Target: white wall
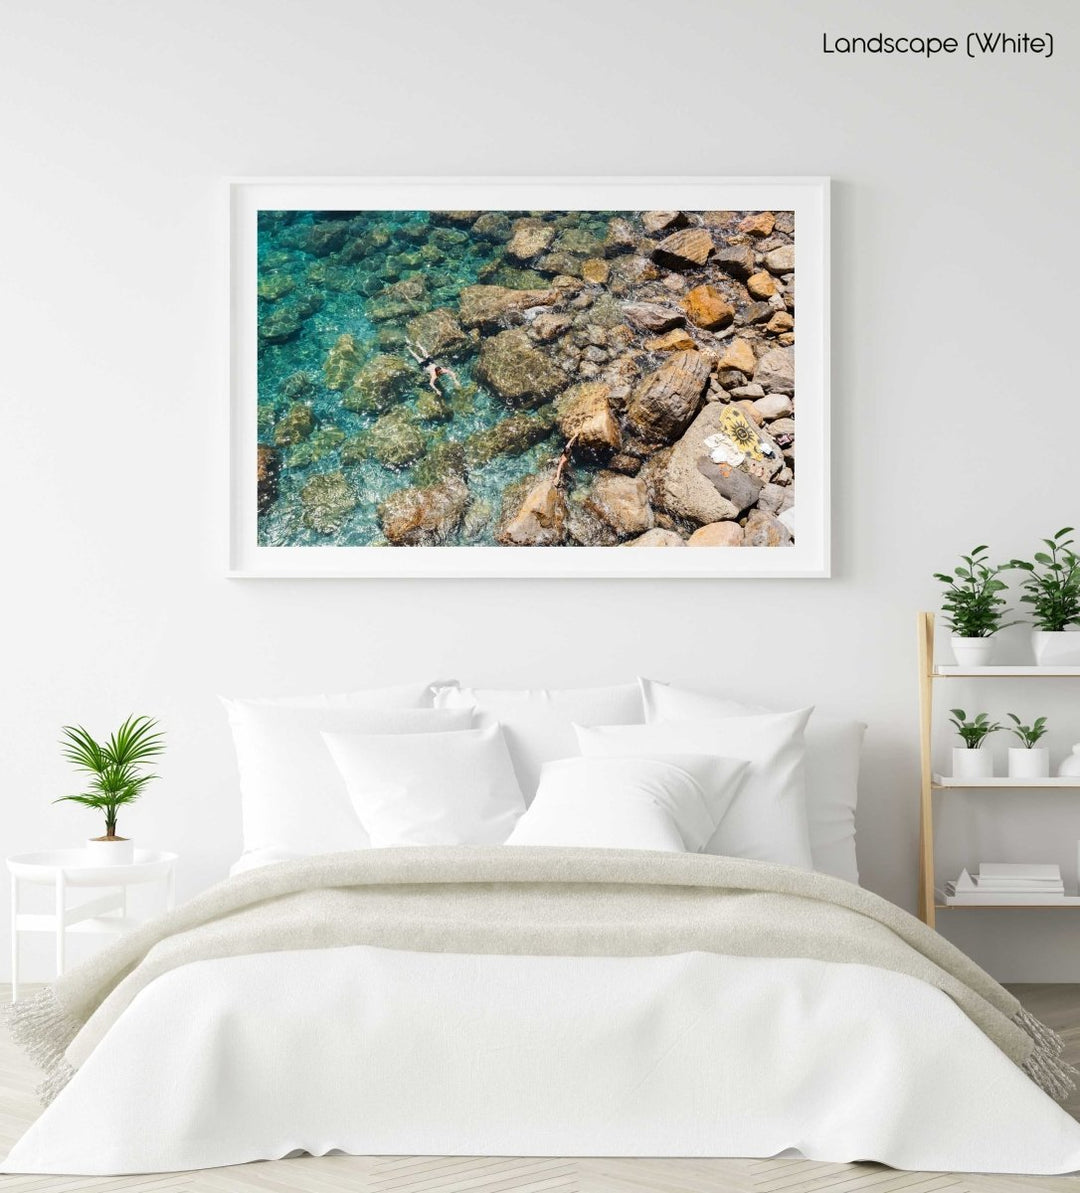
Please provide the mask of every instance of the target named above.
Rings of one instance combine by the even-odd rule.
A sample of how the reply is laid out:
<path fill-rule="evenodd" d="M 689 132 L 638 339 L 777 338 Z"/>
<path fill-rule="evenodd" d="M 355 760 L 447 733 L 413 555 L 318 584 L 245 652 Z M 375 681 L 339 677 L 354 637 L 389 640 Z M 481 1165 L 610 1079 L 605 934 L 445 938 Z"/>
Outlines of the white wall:
<path fill-rule="evenodd" d="M 821 55 L 821 33 L 875 33 L 873 8 L 858 2 L 743 4 L 690 0 L 675 8 L 634 0 L 383 4 L 341 0 L 110 0 L 11 0 L 0 45 L 3 454 L 0 482 L 5 520 L 0 853 L 76 843 L 87 832 L 87 813 L 48 801 L 71 787 L 55 746 L 59 724 L 74 720 L 105 732 L 131 710 L 158 714 L 169 733 L 163 780 L 125 822 L 140 840 L 182 852 L 181 894 L 221 876 L 240 846 L 231 746 L 215 693 L 320 690 L 455 673 L 470 682 L 588 684 L 645 672 L 863 716 L 870 723 L 859 834 L 866 884 L 910 907 L 914 898 L 917 788 L 914 613 L 938 599 L 929 573 L 980 539 L 1004 557 L 1030 549 L 1034 537 L 1080 518 L 1074 456 L 1080 433 L 1073 356 L 1078 268 L 1075 46 L 1080 20 L 1074 5 L 928 0 L 893 7 L 885 32 L 965 33 L 971 26 L 1056 32 L 1057 56 L 1032 60 L 855 60 Z M 243 582 L 224 579 L 224 219 L 222 177 L 368 174 L 829 174 L 835 179 L 833 269 L 835 576 L 831 581 L 638 582 Z M 1015 911 L 952 914 L 954 937 L 1003 978 L 1080 980 L 1080 918 Z M 1080 815 L 1072 795 L 1033 801 L 1004 827 L 956 825 L 958 860 L 1057 856 L 1074 876 Z M 1057 712 L 1059 746 L 1080 739 L 1080 692 L 1028 690 L 986 696 L 991 711 Z"/>

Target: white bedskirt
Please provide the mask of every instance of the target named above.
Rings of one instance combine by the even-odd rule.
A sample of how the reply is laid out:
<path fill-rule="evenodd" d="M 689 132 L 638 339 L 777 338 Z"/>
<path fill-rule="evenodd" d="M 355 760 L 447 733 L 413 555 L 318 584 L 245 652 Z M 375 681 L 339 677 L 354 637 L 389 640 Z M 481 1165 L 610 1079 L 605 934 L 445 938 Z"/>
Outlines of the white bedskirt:
<path fill-rule="evenodd" d="M 665 957 L 603 958 L 473 956 L 351 947 L 255 955 L 194 963 L 160 977 L 140 994 L 76 1076 L 13 1149 L 0 1171 L 24 1173 L 121 1174 L 202 1168 L 335 1149 L 354 1154 L 767 1157 L 794 1148 L 807 1158 L 834 1162 L 872 1160 L 902 1168 L 1051 1174 L 1080 1170 L 1080 1126 L 1035 1086 L 939 991 L 911 978 L 860 965 L 689 954 Z"/>

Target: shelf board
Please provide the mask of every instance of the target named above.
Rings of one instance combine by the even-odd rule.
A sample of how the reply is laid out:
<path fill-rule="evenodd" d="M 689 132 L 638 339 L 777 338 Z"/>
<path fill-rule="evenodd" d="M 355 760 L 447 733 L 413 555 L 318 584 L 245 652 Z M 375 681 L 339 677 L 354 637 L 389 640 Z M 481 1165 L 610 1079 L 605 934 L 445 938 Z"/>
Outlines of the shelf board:
<path fill-rule="evenodd" d="M 1052 678 L 1080 678 L 1080 666 L 1045 666 L 1023 665 L 968 667 L 953 665 L 935 665 L 931 673 L 934 678 L 960 677 L 967 678 Z"/>
<path fill-rule="evenodd" d="M 1008 777 L 994 777 L 977 780 L 959 779 L 934 773 L 932 785 L 935 789 L 951 789 L 955 788 L 976 789 L 1080 789 L 1080 778 L 1068 777 L 1051 777 L 1035 779 L 1020 779 Z"/>

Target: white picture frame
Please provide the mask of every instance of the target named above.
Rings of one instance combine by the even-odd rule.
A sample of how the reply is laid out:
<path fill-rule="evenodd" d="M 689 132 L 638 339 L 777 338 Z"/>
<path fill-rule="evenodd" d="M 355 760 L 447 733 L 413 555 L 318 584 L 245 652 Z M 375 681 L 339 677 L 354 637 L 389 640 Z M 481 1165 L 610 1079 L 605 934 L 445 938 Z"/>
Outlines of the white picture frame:
<path fill-rule="evenodd" d="M 229 239 L 228 576 L 239 578 L 389 578 L 393 577 L 520 578 L 594 577 L 641 578 L 824 578 L 830 575 L 829 337 L 829 179 L 818 177 L 766 178 L 564 178 L 493 177 L 487 178 L 242 178 L 228 181 Z M 397 546 L 264 546 L 257 538 L 257 222 L 259 210 L 640 211 L 794 211 L 797 232 L 798 334 L 795 343 L 798 439 L 798 534 L 788 546 L 672 550 L 611 547 Z"/>

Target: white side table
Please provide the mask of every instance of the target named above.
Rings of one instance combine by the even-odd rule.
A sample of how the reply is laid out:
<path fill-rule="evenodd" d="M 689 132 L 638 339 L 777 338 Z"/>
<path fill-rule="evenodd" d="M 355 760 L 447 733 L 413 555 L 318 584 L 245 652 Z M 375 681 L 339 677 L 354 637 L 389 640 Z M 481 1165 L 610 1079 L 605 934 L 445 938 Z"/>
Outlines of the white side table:
<path fill-rule="evenodd" d="M 15 855 L 6 859 L 11 883 L 12 1001 L 17 1000 L 19 968 L 19 934 L 29 932 L 55 932 L 57 977 L 64 972 L 66 935 L 68 931 L 79 933 L 120 933 L 141 922 L 128 914 L 127 889 L 132 886 L 157 883 L 162 886 L 165 909 L 171 909 L 174 903 L 175 853 L 136 849 L 133 864 L 116 866 L 86 865 L 84 852 L 78 848 Z M 46 885 L 54 888 L 54 911 L 51 915 L 20 912 L 20 884 Z M 68 891 L 72 888 L 97 888 L 106 892 L 74 906 L 68 906 Z"/>

